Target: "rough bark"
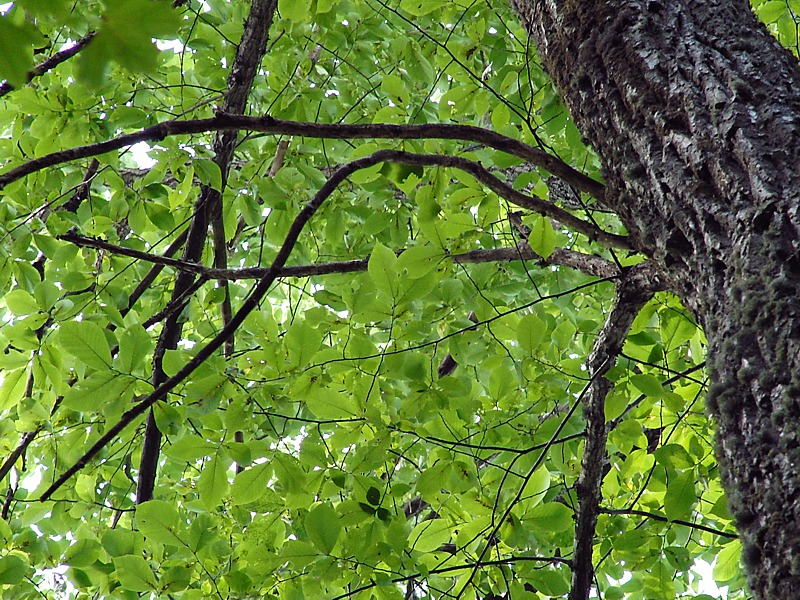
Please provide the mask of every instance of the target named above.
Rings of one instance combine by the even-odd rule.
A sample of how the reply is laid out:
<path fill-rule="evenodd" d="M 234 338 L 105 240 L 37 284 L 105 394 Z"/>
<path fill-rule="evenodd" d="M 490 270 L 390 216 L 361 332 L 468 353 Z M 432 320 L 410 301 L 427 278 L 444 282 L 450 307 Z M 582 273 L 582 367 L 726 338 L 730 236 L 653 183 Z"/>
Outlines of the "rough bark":
<path fill-rule="evenodd" d="M 719 425 L 718 454 L 730 508 L 735 516 L 744 546 L 744 561 L 752 594 L 761 599 L 793 598 L 800 584 L 800 431 L 800 258 L 800 72 L 796 59 L 770 36 L 743 0 L 512 0 L 579 128 L 601 157 L 607 183 L 604 204 L 616 210 L 635 241 L 661 268 L 672 289 L 695 312 L 709 339 L 708 371 L 712 382 L 706 403 Z"/>

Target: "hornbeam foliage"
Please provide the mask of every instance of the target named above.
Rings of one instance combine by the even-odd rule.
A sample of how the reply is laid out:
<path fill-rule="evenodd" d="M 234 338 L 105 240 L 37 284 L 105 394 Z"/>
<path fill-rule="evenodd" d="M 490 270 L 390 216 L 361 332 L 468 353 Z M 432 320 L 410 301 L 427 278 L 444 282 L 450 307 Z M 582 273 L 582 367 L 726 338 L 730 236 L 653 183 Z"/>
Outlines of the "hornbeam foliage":
<path fill-rule="evenodd" d="M 714 424 L 704 413 L 705 337 L 691 316 L 649 271 L 604 203 L 601 174 L 505 0 L 253 0 L 19 0 L 0 7 L 0 315 L 0 484 L 0 594 L 4 598 L 403 598 L 528 599 L 565 597 L 578 576 L 588 577 L 600 598 L 700 598 L 715 586 L 697 565 L 713 564 L 713 578 L 728 598 L 746 598 L 735 530 L 725 502 L 713 450 Z M 784 44 L 797 51 L 796 2 L 755 1 L 754 8 Z M 586 571 L 579 503 L 593 501 Z M 596 481 L 599 495 L 592 501 L 586 481 Z"/>

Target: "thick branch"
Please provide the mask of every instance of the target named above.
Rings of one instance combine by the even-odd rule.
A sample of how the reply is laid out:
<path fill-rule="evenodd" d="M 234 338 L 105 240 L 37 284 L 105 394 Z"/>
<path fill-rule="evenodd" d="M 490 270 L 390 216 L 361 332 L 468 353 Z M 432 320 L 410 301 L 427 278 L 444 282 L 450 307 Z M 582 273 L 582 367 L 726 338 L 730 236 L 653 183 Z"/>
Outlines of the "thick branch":
<path fill-rule="evenodd" d="M 592 555 L 596 525 L 602 494 L 601 488 L 605 464 L 607 460 L 607 434 L 605 414 L 605 399 L 613 384 L 604 376 L 616 361 L 635 317 L 654 292 L 664 288 L 664 283 L 656 270 L 648 262 L 634 267 L 626 273 L 618 284 L 614 305 L 596 341 L 587 365 L 592 381 L 584 398 L 585 436 L 584 451 L 579 479 L 576 485 L 578 504 L 574 544 L 572 581 L 569 600 L 585 600 L 589 598 L 594 574 Z"/>
<path fill-rule="evenodd" d="M 253 0 L 228 78 L 228 83 L 223 103 L 223 111 L 239 114 L 244 112 L 257 70 L 265 52 L 268 35 L 277 0 Z M 195 210 L 188 232 L 183 258 L 187 262 L 197 262 L 201 258 L 206 240 L 209 222 L 213 224 L 215 244 L 215 267 L 223 269 L 226 265 L 225 233 L 222 221 L 222 191 L 203 185 L 195 206 Z M 148 417 L 142 449 L 136 500 L 137 504 L 150 500 L 153 494 L 161 440 L 161 433 L 156 424 L 152 410 Z M 176 348 L 182 332 L 183 325 L 177 312 L 172 312 L 167 317 L 158 340 L 153 360 L 153 383 L 156 388 L 168 378 L 161 366 L 165 352 Z M 213 144 L 215 156 L 214 161 L 221 169 L 221 189 L 225 187 L 236 140 L 237 130 L 222 130 L 217 132 Z M 174 286 L 172 296 L 173 300 L 183 297 L 188 289 L 193 288 L 194 274 L 180 270 Z M 225 288 L 225 297 L 222 304 L 223 326 L 231 322 L 232 310 L 226 281 L 221 283 Z M 233 353 L 233 335 L 225 340 L 226 353 Z"/>
<path fill-rule="evenodd" d="M 244 130 L 279 135 L 289 135 L 325 139 L 444 139 L 466 141 L 481 144 L 524 159 L 558 176 L 578 189 L 599 199 L 603 198 L 603 185 L 581 173 L 561 160 L 541 150 L 495 132 L 474 126 L 443 124 L 400 125 L 390 124 L 325 124 L 285 121 L 266 116 L 262 117 L 252 117 L 222 113 L 206 119 L 180 121 L 167 121 L 144 129 L 136 133 L 120 136 L 111 140 L 52 153 L 17 166 L 0 175 L 0 190 L 7 185 L 41 169 L 76 160 L 96 156 L 142 142 L 156 142 L 173 135 L 196 134 L 224 130 Z"/>

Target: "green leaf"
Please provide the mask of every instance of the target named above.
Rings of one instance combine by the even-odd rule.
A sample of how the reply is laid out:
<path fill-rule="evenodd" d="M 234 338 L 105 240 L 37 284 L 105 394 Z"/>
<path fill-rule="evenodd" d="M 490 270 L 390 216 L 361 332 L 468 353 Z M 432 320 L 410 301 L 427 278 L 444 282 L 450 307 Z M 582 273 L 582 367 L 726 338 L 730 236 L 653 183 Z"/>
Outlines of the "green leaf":
<path fill-rule="evenodd" d="M 635 374 L 630 377 L 631 383 L 642 393 L 650 397 L 660 398 L 664 396 L 664 390 L 660 380 L 654 376 L 649 374 Z"/>
<path fill-rule="evenodd" d="M 655 450 L 654 454 L 656 459 L 662 464 L 669 468 L 678 469 L 678 470 L 689 469 L 695 466 L 695 461 L 686 449 L 682 446 L 678 444 L 665 444 Z"/>
<path fill-rule="evenodd" d="M 96 540 L 84 538 L 78 540 L 68 548 L 64 555 L 64 562 L 73 567 L 86 567 L 92 565 L 103 556 L 103 548 Z"/>
<path fill-rule="evenodd" d="M 86 321 L 63 322 L 59 327 L 58 342 L 65 353 L 74 356 L 87 366 L 102 370 L 110 369 L 112 358 L 108 342 L 102 329 L 94 323 Z"/>
<path fill-rule="evenodd" d="M 302 22 L 308 19 L 311 13 L 312 0 L 278 0 L 278 8 L 280 15 L 284 18 L 294 22 Z"/>
<path fill-rule="evenodd" d="M 437 268 L 444 255 L 441 249 L 430 245 L 416 245 L 407 249 L 398 257 L 394 267 L 399 275 L 403 278 L 418 279 L 424 277 Z"/>
<path fill-rule="evenodd" d="M 153 342 L 149 334 L 139 325 L 134 325 L 123 332 L 119 339 L 119 351 L 118 358 L 120 370 L 126 373 L 131 373 L 145 367 L 145 359 L 151 354 L 153 347 Z"/>
<path fill-rule="evenodd" d="M 532 500 L 528 505 L 536 505 L 543 501 L 544 495 L 549 488 L 551 483 L 551 475 L 548 469 L 544 467 L 539 467 L 528 479 L 525 486 L 522 498 Z"/>
<path fill-rule="evenodd" d="M 544 594 L 549 597 L 558 598 L 563 597 L 569 592 L 570 586 L 568 577 L 562 568 L 555 568 L 543 567 L 545 568 L 531 570 L 528 574 L 533 586 Z"/>
<path fill-rule="evenodd" d="M 321 419 L 333 420 L 342 419 L 351 419 L 359 417 L 359 411 L 357 406 L 350 395 L 328 388 L 315 388 L 310 389 L 305 399 L 305 402 L 311 412 L 317 417 Z"/>
<path fill-rule="evenodd" d="M 176 546 L 186 546 L 179 534 L 185 530 L 185 522 L 181 521 L 177 511 L 172 503 L 160 500 L 151 500 L 138 505 L 135 512 L 135 520 L 137 528 L 148 538 L 155 542 Z"/>
<path fill-rule="evenodd" d="M 425 552 L 429 552 L 437 549 L 442 545 L 449 542 L 452 536 L 452 527 L 445 519 L 432 519 L 420 523 L 416 525 L 409 536 L 409 543 L 414 550 Z"/>
<path fill-rule="evenodd" d="M 280 484 L 287 493 L 300 494 L 306 491 L 306 486 L 308 478 L 295 457 L 292 457 L 281 452 L 274 454 L 274 461 L 272 465 L 276 476 Z"/>
<path fill-rule="evenodd" d="M 757 13 L 759 17 L 764 23 L 769 24 L 777 21 L 779 17 L 786 13 L 787 9 L 787 3 L 783 0 L 771 0 L 760 5 L 757 9 Z"/>
<path fill-rule="evenodd" d="M 526 512 L 522 519 L 523 524 L 527 527 L 531 528 L 534 532 L 547 533 L 559 532 L 568 530 L 573 527 L 573 522 L 574 515 L 573 511 L 563 504 L 556 502 L 548 502 L 534 507 Z"/>
<path fill-rule="evenodd" d="M 14 554 L 10 554 L 0 558 L 0 584 L 7 585 L 17 585 L 22 583 L 28 573 L 28 567 L 25 561 L 20 557 Z"/>
<path fill-rule="evenodd" d="M 683 344 L 693 337 L 697 330 L 697 325 L 688 313 L 684 311 L 671 308 L 667 308 L 659 312 L 660 328 L 661 339 L 668 350 L 676 348 Z"/>
<path fill-rule="evenodd" d="M 179 23 L 177 15 L 168 3 L 155 0 L 114 0 L 107 3 L 107 8 L 100 29 L 86 49 L 81 52 L 78 59 L 79 75 L 86 85 L 95 87 L 101 85 L 107 75 L 109 62 L 113 60 L 131 72 L 153 72 L 158 65 L 159 52 L 153 42 L 154 38 L 170 37 L 174 39 Z"/>
<path fill-rule="evenodd" d="M 170 440 L 170 444 L 165 446 L 164 451 L 167 454 L 181 461 L 190 462 L 202 457 L 209 456 L 215 453 L 220 444 L 205 440 L 195 435 L 187 434 L 180 438 L 174 440 Z"/>
<path fill-rule="evenodd" d="M 217 452 L 208 460 L 204 463 L 197 486 L 201 502 L 210 510 L 216 508 L 221 502 L 229 490 L 228 470 L 231 460 Z"/>
<path fill-rule="evenodd" d="M 152 592 L 156 590 L 156 582 L 155 577 L 149 565 L 141 556 L 131 555 L 113 557 L 113 560 L 116 575 L 120 583 L 125 589 L 137 592 Z"/>
<path fill-rule="evenodd" d="M 723 583 L 729 581 L 741 573 L 740 559 L 742 548 L 741 544 L 738 540 L 734 540 L 729 543 L 720 551 L 715 560 L 712 573 L 715 580 L 719 583 Z"/>
<path fill-rule="evenodd" d="M 25 290 L 17 288 L 7 293 L 3 298 L 8 309 L 16 316 L 23 316 L 35 313 L 39 311 L 39 304 L 33 296 Z"/>
<path fill-rule="evenodd" d="M 664 499 L 664 509 L 668 518 L 673 519 L 686 519 L 691 517 L 692 509 L 697 501 L 697 497 L 695 491 L 695 484 L 696 476 L 692 470 L 687 470 L 682 472 L 670 471 L 669 473 L 667 490 Z"/>
<path fill-rule="evenodd" d="M 528 355 L 532 355 L 537 351 L 547 332 L 547 326 L 536 314 L 529 314 L 521 318 L 517 327 L 517 339 L 523 351 Z"/>
<path fill-rule="evenodd" d="M 548 258 L 553 252 L 556 246 L 556 240 L 555 233 L 549 218 L 540 215 L 536 215 L 533 220 L 528 240 L 529 245 L 534 252 L 543 258 Z"/>
<path fill-rule="evenodd" d="M 321 343 L 322 333 L 303 321 L 291 325 L 284 338 L 286 346 L 290 366 L 301 367 L 305 367 L 310 361 L 313 356 L 319 349 Z"/>
<path fill-rule="evenodd" d="M 394 252 L 382 244 L 378 243 L 374 247 L 368 262 L 368 272 L 377 289 L 383 292 L 392 298 L 396 298 L 398 291 L 398 269 L 397 267 L 398 259 Z"/>
<path fill-rule="evenodd" d="M 444 6 L 450 4 L 444 0 L 401 0 L 400 5 L 401 8 L 410 14 L 416 16 L 423 16 L 439 9 Z"/>
<path fill-rule="evenodd" d="M 201 182 L 218 191 L 221 191 L 222 181 L 221 171 L 218 164 L 210 160 L 201 160 L 194 161 L 194 165 L 197 171 L 198 176 Z"/>
<path fill-rule="evenodd" d="M 321 504 L 311 509 L 305 519 L 305 528 L 310 540 L 315 547 L 325 554 L 331 554 L 335 546 L 342 528 L 338 515 L 334 509 L 328 504 Z"/>
<path fill-rule="evenodd" d="M 29 370 L 27 366 L 13 371 L 3 373 L 2 385 L 0 385 L 0 410 L 6 410 L 15 406 L 25 395 L 28 379 Z"/>
<path fill-rule="evenodd" d="M 135 548 L 137 534 L 135 532 L 121 529 L 110 529 L 103 533 L 101 540 L 103 547 L 110 556 L 115 557 L 133 553 Z M 142 534 L 138 534 L 140 538 Z"/>
<path fill-rule="evenodd" d="M 371 487 L 367 490 L 366 497 L 367 501 L 373 506 L 377 506 L 380 504 L 381 494 L 380 490 L 373 486 L 369 486 Z"/>
<path fill-rule="evenodd" d="M 21 88 L 27 81 L 27 74 L 33 67 L 33 49 L 35 44 L 42 42 L 42 36 L 33 25 L 25 21 L 13 23 L 10 13 L 0 17 L 0 55 L 4 56 L 0 64 L 0 80 L 5 79 L 14 87 Z"/>
<path fill-rule="evenodd" d="M 88 378 L 80 380 L 73 385 L 64 396 L 63 407 L 82 412 L 95 412 L 108 411 L 111 404 L 119 404 L 132 396 L 136 380 L 132 376 L 121 374 L 107 369 L 92 373 Z"/>
<path fill-rule="evenodd" d="M 234 505 L 246 504 L 257 501 L 266 494 L 268 485 L 272 474 L 272 469 L 269 463 L 264 463 L 255 465 L 237 474 L 231 488 L 231 500 Z"/>

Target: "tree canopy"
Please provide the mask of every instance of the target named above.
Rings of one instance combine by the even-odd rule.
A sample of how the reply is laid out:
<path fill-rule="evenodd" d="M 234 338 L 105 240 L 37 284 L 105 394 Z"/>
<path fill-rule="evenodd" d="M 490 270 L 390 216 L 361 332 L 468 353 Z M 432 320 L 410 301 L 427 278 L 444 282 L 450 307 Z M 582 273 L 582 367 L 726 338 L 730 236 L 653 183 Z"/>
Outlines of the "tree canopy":
<path fill-rule="evenodd" d="M 705 336 L 695 319 L 647 262 L 605 201 L 599 159 L 586 145 L 541 65 L 516 14 L 504 0 L 252 0 L 78 0 L 18 0 L 2 6 L 0 22 L 0 310 L 0 479 L 2 486 L 0 581 L 3 597 L 234 598 L 562 598 L 583 586 L 604 599 L 704 597 L 698 564 L 707 563 L 728 598 L 747 598 L 735 525 L 727 507 L 714 450 L 715 422 L 706 415 Z M 797 54 L 800 5 L 793 0 L 752 0 L 754 10 L 782 44 Z"/>

